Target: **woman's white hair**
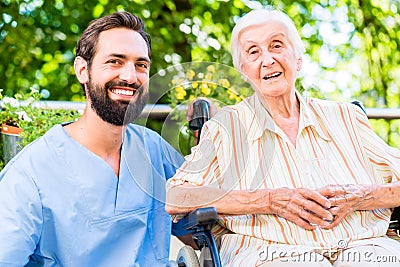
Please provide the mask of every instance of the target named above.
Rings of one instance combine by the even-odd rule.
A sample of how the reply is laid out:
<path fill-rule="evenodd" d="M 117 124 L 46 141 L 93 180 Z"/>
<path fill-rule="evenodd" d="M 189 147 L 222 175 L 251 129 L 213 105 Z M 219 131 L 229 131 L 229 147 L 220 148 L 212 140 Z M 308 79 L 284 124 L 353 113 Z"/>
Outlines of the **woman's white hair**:
<path fill-rule="evenodd" d="M 270 8 L 266 8 L 260 9 L 253 10 L 248 13 L 238 20 L 236 24 L 233 29 L 231 37 L 231 53 L 234 67 L 239 71 L 241 71 L 241 65 L 240 56 L 241 48 L 239 44 L 239 36 L 242 31 L 248 27 L 267 23 L 272 20 L 276 20 L 280 21 L 284 23 L 288 29 L 289 33 L 289 38 L 293 43 L 296 57 L 299 58 L 304 54 L 304 45 L 293 21 L 288 15 L 281 11 Z"/>

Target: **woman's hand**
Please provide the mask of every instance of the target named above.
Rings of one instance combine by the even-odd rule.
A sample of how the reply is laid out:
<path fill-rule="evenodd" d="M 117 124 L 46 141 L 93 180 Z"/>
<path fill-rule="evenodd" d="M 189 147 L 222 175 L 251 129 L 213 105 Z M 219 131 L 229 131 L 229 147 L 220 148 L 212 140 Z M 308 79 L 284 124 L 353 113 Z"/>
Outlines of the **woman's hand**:
<path fill-rule="evenodd" d="M 270 205 L 270 209 L 269 213 L 275 214 L 288 220 L 307 230 L 313 230 L 316 226 L 325 227 L 329 225 L 328 221 L 333 219 L 333 217 L 329 210 L 331 206 L 329 200 L 318 192 L 309 189 L 301 188 L 292 189 L 286 188 L 281 188 L 272 190 L 269 201 Z"/>
<path fill-rule="evenodd" d="M 324 229 L 330 229 L 338 225 L 342 220 L 346 216 L 356 210 L 361 210 L 368 209 L 366 205 L 367 200 L 374 198 L 372 193 L 376 185 L 362 185 L 346 184 L 344 185 L 329 185 L 317 190 L 320 194 L 328 198 L 331 204 L 330 213 L 334 216 L 334 220 Z"/>

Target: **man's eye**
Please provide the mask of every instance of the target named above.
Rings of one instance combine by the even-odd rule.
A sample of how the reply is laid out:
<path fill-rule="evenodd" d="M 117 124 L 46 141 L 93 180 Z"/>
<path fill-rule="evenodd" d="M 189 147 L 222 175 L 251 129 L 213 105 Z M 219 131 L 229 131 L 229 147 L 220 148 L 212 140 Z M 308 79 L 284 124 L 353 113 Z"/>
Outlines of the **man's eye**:
<path fill-rule="evenodd" d="M 113 64 L 118 64 L 119 62 L 119 60 L 115 59 L 111 59 L 107 62 Z"/>
<path fill-rule="evenodd" d="M 148 67 L 148 64 L 144 63 L 138 63 L 135 65 L 141 68 L 148 69 L 149 65 Z"/>

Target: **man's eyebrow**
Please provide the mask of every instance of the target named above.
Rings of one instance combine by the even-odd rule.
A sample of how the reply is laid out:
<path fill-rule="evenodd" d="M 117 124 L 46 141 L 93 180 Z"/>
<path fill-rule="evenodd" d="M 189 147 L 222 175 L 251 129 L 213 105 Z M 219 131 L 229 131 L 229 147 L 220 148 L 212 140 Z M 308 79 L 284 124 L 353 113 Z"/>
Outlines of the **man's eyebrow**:
<path fill-rule="evenodd" d="M 108 56 L 109 57 L 114 57 L 124 59 L 128 58 L 127 57 L 125 54 L 113 53 Z M 144 61 L 148 63 L 150 63 L 151 62 L 149 58 L 147 57 L 142 56 L 144 57 L 139 57 L 135 60 L 138 61 Z"/>
<path fill-rule="evenodd" d="M 147 57 L 140 57 L 136 59 L 138 60 L 136 61 L 144 61 L 150 64 L 151 60 Z"/>
<path fill-rule="evenodd" d="M 115 57 L 123 59 L 127 58 L 126 57 L 126 55 L 122 54 L 114 53 L 110 54 L 109 53 L 108 57 Z"/>

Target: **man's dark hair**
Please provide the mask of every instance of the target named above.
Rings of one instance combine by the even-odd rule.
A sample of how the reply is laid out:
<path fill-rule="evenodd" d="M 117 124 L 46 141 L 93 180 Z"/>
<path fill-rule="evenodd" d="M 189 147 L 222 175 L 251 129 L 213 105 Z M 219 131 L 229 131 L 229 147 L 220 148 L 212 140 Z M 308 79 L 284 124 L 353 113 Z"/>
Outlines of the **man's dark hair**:
<path fill-rule="evenodd" d="M 86 60 L 89 68 L 91 67 L 93 58 L 96 52 L 98 39 L 100 33 L 104 31 L 116 28 L 124 28 L 133 30 L 138 32 L 142 36 L 146 43 L 148 48 L 148 53 L 149 59 L 151 56 L 151 44 L 150 37 L 144 30 L 144 24 L 142 20 L 138 17 L 130 13 L 124 11 L 122 12 L 116 12 L 110 15 L 102 17 L 98 19 L 91 21 L 89 25 L 85 30 L 78 41 L 76 48 L 76 56 L 79 56 Z"/>

